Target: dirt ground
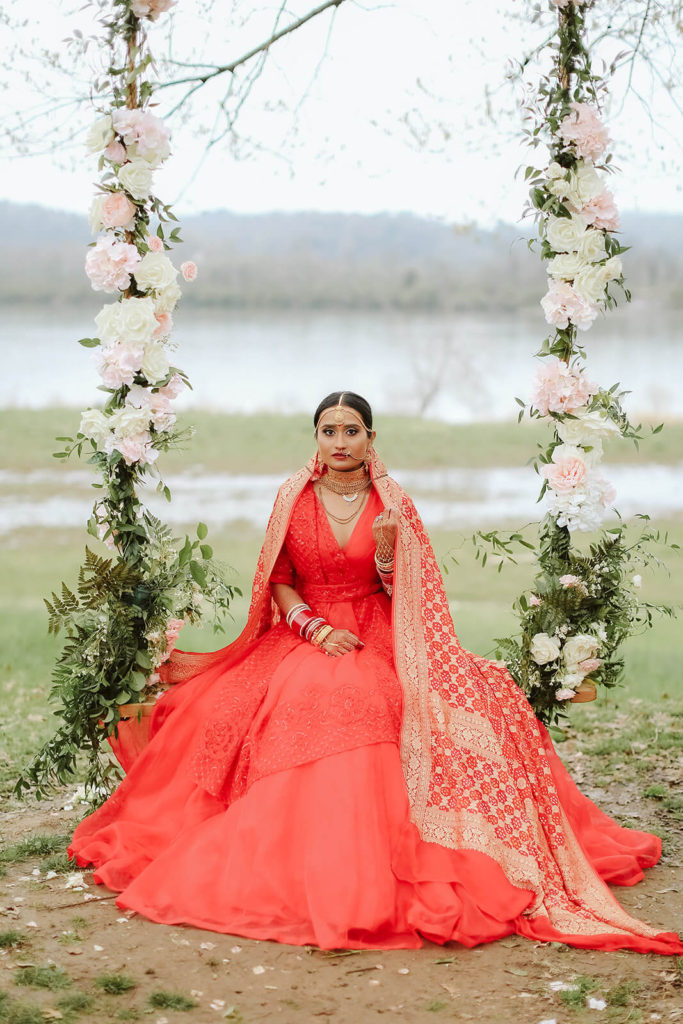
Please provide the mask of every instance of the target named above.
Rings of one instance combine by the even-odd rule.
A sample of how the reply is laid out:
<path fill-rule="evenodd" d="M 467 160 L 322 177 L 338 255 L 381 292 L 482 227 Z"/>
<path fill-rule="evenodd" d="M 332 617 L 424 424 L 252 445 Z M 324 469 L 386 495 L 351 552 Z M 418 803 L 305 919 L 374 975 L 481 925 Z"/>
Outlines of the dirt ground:
<path fill-rule="evenodd" d="M 623 952 L 598 953 L 511 937 L 470 951 L 454 944 L 442 947 L 426 943 L 422 950 L 327 952 L 226 936 L 190 928 L 161 926 L 119 911 L 110 892 L 93 884 L 91 874 L 71 871 L 64 863 L 58 840 L 52 862 L 42 852 L 5 863 L 0 885 L 0 991 L 0 1023 L 29 1024 L 40 1020 L 89 1021 L 146 1020 L 159 1024 L 229 1020 L 244 1024 L 270 1020 L 289 1024 L 321 1020 L 358 1024 L 379 1021 L 472 1021 L 478 1024 L 581 1024 L 585 1021 L 610 1022 L 683 1021 L 683 959 Z M 615 890 L 629 912 L 667 931 L 683 925 L 683 873 L 680 837 L 669 819 L 665 857 L 636 888 Z M 5 844 L 19 845 L 30 836 L 67 836 L 79 814 L 70 791 L 47 803 L 9 804 L 3 816 Z M 642 780 L 616 781 L 599 788 L 581 787 L 608 812 L 637 820 L 638 827 L 663 830 L 657 807 L 642 795 Z M 579 784 L 587 764 L 579 749 L 568 744 L 562 753 Z M 61 970 L 47 974 L 47 988 L 15 983 L 33 969 L 51 965 Z M 127 977 L 116 994 L 117 982 L 105 981 L 111 974 Z M 676 771 L 670 764 L 658 768 L 672 780 Z M 176 1008 L 172 996 L 185 996 L 185 1008 Z"/>

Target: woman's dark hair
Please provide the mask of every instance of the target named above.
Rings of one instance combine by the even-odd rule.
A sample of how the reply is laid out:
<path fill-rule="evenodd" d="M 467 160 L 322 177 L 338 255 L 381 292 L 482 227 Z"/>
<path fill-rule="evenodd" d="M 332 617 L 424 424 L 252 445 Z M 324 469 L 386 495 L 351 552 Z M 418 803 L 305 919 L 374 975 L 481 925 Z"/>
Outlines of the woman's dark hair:
<path fill-rule="evenodd" d="M 314 414 L 314 426 L 317 430 L 319 419 L 323 412 L 340 404 L 350 407 L 359 414 L 367 430 L 369 436 L 372 432 L 373 420 L 371 407 L 365 398 L 351 391 L 338 391 L 330 394 L 321 401 Z"/>

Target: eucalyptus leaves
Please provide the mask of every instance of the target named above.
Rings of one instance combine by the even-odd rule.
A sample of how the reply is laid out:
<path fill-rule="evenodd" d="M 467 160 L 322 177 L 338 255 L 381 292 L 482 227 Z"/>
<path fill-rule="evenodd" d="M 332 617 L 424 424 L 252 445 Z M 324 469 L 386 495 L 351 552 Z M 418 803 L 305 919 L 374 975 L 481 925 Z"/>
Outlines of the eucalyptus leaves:
<path fill-rule="evenodd" d="M 110 109 L 100 113 L 87 135 L 87 150 L 98 155 L 101 174 L 97 194 L 90 207 L 90 224 L 98 237 L 86 256 L 86 271 L 95 290 L 118 294 L 96 317 L 97 336 L 80 340 L 86 348 L 97 349 L 96 362 L 106 399 L 103 407 L 84 411 L 76 437 L 62 437 L 66 447 L 55 456 L 63 459 L 74 453 L 87 458 L 102 477 L 87 531 L 105 542 L 114 555 L 103 559 L 88 549 L 75 592 L 65 585 L 47 601 L 50 633 L 63 629 L 68 637 L 54 671 L 51 697 L 59 702 L 60 727 L 17 782 L 17 793 L 33 787 L 40 796 L 56 781 L 65 782 L 76 767 L 80 750 L 89 751 L 85 791 L 91 799 L 101 799 L 108 790 L 113 767 L 97 755 L 103 741 L 116 729 L 121 705 L 151 698 L 160 688 L 158 669 L 169 657 L 183 624 L 199 622 L 206 605 L 212 607 L 215 630 L 236 591 L 224 579 L 206 539 L 206 526 L 199 523 L 196 539 L 177 540 L 141 503 L 135 490 L 146 477 L 156 477 L 158 490 L 171 497 L 155 466 L 160 453 L 180 443 L 186 435 L 176 429 L 172 402 L 188 384 L 185 374 L 172 363 L 172 313 L 180 297 L 177 270 L 165 252 L 180 239 L 177 227 L 167 233 L 167 222 L 177 218 L 153 193 L 153 173 L 170 156 L 170 135 L 164 123 L 147 109 L 153 88 L 146 75 L 152 63 L 141 18 L 153 21 L 172 5 L 166 0 L 116 0 L 103 20 L 109 57 L 107 74 L 96 88 L 109 97 Z M 186 262 L 180 269 L 186 281 L 196 276 L 196 266 Z"/>

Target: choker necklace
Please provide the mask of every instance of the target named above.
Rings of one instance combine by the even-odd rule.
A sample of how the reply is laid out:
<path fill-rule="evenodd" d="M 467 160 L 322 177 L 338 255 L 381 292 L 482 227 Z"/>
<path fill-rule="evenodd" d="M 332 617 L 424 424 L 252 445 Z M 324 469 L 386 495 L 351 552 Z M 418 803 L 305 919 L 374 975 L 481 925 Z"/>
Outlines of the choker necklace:
<path fill-rule="evenodd" d="M 361 492 L 366 490 L 371 484 L 371 479 L 364 468 L 348 472 L 339 472 L 329 468 L 320 479 L 320 484 L 329 490 L 341 495 L 346 502 L 350 503 L 355 502 Z"/>

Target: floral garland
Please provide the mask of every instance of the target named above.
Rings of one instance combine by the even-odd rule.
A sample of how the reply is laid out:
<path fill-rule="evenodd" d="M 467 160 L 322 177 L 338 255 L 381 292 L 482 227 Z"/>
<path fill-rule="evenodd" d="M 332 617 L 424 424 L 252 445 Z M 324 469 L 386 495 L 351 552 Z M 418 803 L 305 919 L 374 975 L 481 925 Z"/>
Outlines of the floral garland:
<path fill-rule="evenodd" d="M 559 27 L 553 46 L 553 67 L 527 109 L 535 125 L 525 133 L 532 147 L 545 144 L 550 156 L 546 167 L 527 166 L 525 175 L 530 187 L 530 207 L 537 220 L 541 258 L 547 263 L 548 289 L 540 304 L 553 330 L 537 355 L 544 360 L 536 374 L 528 415 L 546 420 L 553 429 L 552 441 L 537 455 L 535 468 L 543 480 L 540 496 L 548 506 L 537 548 L 539 568 L 531 593 L 522 595 L 513 603 L 522 627 L 518 637 L 497 640 L 498 653 L 527 695 L 539 718 L 549 724 L 561 717 L 569 701 L 593 698 L 594 682 L 613 687 L 624 669 L 618 648 L 626 637 L 651 623 L 653 610 L 673 615 L 672 608 L 639 601 L 636 592 L 642 578 L 634 569 L 655 560 L 647 544 L 663 539 L 646 525 L 636 540 L 629 543 L 623 523 L 603 531 L 587 551 L 573 544 L 574 533 L 599 530 L 616 495 L 612 486 L 599 472 L 603 439 L 620 436 L 638 441 L 641 428 L 632 426 L 622 407 L 619 385 L 604 390 L 589 379 L 578 333 L 588 331 L 600 313 L 616 305 L 615 286 L 630 300 L 624 281 L 621 255 L 625 250 L 612 233 L 619 229 L 619 214 L 604 175 L 610 171 L 609 138 L 598 108 L 607 84 L 593 73 L 584 37 L 587 0 L 550 0 L 551 7 L 558 9 Z M 519 533 L 504 541 L 497 534 L 478 535 L 498 553 L 510 558 L 510 541 L 520 541 Z M 520 398 L 520 421 L 528 407 Z"/>
<path fill-rule="evenodd" d="M 146 73 L 152 64 L 143 23 L 155 20 L 172 6 L 170 0 L 114 0 L 111 13 L 103 18 L 110 58 L 107 76 L 98 87 L 111 96 L 111 105 L 88 130 L 87 151 L 98 155 L 101 178 L 88 216 L 97 239 L 89 248 L 84 267 L 94 290 L 119 294 L 96 315 L 97 337 L 81 339 L 80 345 L 97 349 L 96 363 L 107 398 L 103 408 L 84 411 L 76 437 L 59 438 L 67 447 L 54 456 L 86 455 L 102 476 L 102 496 L 96 503 L 87 528 L 117 555 L 102 559 L 87 548 L 76 595 L 64 584 L 47 604 L 52 634 L 64 628 L 68 638 L 54 671 L 52 697 L 60 702 L 61 728 L 36 756 L 16 785 L 17 795 L 33 787 L 39 796 L 57 781 L 65 783 L 76 768 L 79 750 L 89 751 L 85 792 L 96 801 L 106 795 L 114 767 L 97 755 L 105 738 L 116 732 L 121 705 L 151 700 L 161 687 L 158 668 L 169 658 L 182 625 L 201 621 L 204 602 L 213 608 L 214 630 L 221 630 L 219 618 L 238 589 L 228 585 L 208 543 L 206 525 L 199 523 L 196 539 L 180 541 L 139 502 L 135 488 L 147 477 L 158 477 L 158 489 L 170 500 L 170 491 L 159 477 L 155 464 L 160 453 L 178 445 L 190 433 L 177 431 L 172 402 L 189 384 L 184 373 L 171 363 L 172 314 L 179 300 L 178 271 L 165 252 L 181 240 L 177 226 L 168 233 L 168 222 L 177 218 L 153 193 L 153 174 L 170 155 L 170 135 L 164 122 L 148 110 L 153 89 Z M 187 261 L 179 267 L 186 282 L 196 277 L 196 264 Z M 153 216 L 157 221 L 156 232 L 149 233 Z"/>

